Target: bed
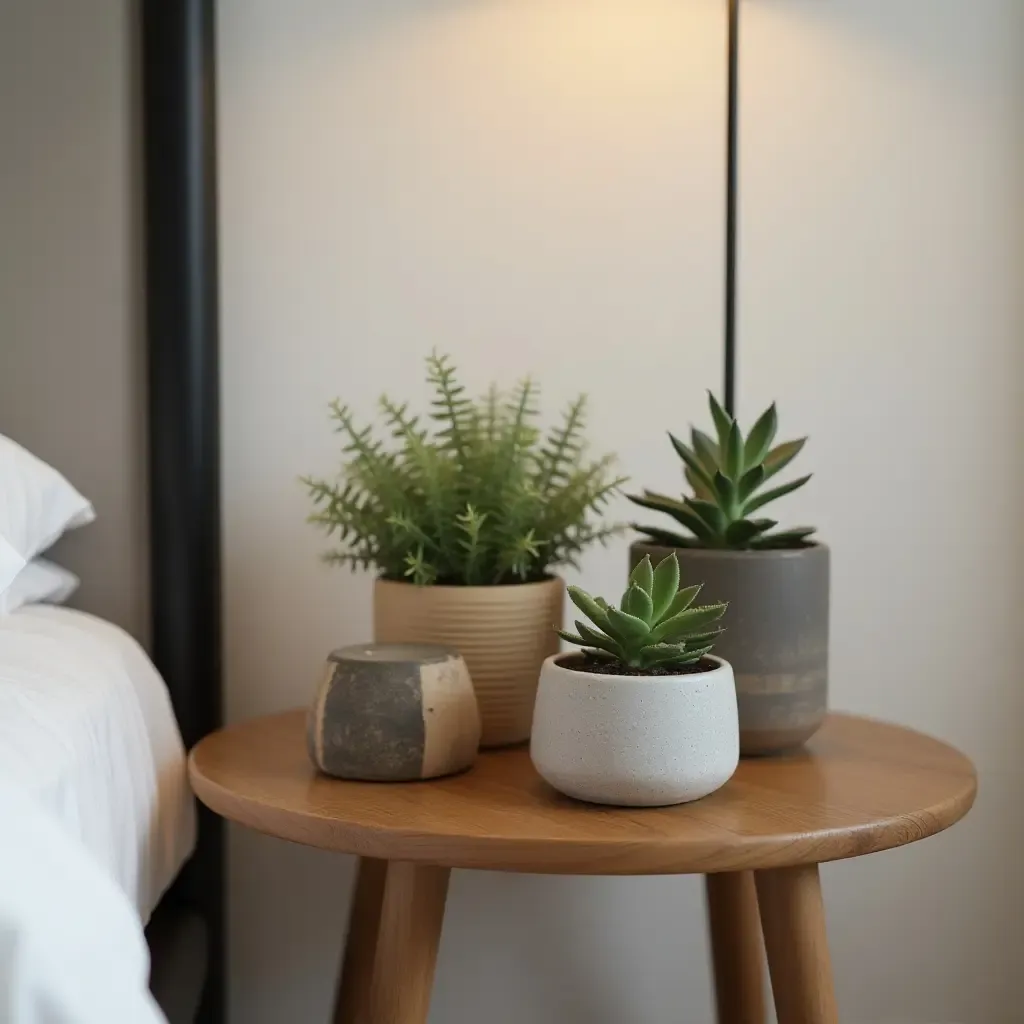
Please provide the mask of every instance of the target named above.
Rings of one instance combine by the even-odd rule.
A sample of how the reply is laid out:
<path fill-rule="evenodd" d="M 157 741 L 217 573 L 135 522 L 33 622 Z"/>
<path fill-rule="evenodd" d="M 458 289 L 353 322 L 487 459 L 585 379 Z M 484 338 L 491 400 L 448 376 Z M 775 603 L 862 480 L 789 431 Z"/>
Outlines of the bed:
<path fill-rule="evenodd" d="M 183 745 L 165 685 L 139 644 L 120 628 L 89 614 L 62 607 L 30 604 L 0 619 L 0 778 L 32 795 L 93 857 L 128 898 L 145 924 L 195 848 L 195 806 L 188 786 Z"/>
<path fill-rule="evenodd" d="M 8 435 L 0 434 L 0 792 L 6 809 L 0 853 L 9 867 L 0 880 L 0 1020 L 21 1024 L 49 1021 L 55 1024 L 136 1024 L 131 1016 L 108 1017 L 112 1006 L 132 1007 L 139 1020 L 159 1020 L 154 995 L 172 1024 L 194 1020 L 207 976 L 208 927 L 183 888 L 198 839 L 197 810 L 188 782 L 185 744 L 171 689 L 141 644 L 124 629 L 96 615 L 61 605 L 79 586 L 78 576 L 42 555 L 71 534 L 87 534 L 98 519 L 92 502 L 59 470 Z M 152 961 L 151 993 L 138 967 Z M 67 884 L 76 875 L 89 880 L 87 892 Z M 88 970 L 63 966 L 68 958 L 93 964 Z M 142 935 L 147 924 L 151 956 Z"/>
<path fill-rule="evenodd" d="M 153 916 L 196 847 L 196 809 L 188 784 L 184 747 L 167 688 L 140 644 L 122 629 L 95 616 L 68 608 L 32 604 L 0 617 L 0 783 L 28 796 L 61 829 L 65 843 L 61 855 L 71 858 L 77 846 L 125 898 L 140 923 L 150 926 L 153 992 L 171 1022 L 194 1019 L 204 973 L 205 935 L 197 919 L 184 929 L 167 910 Z M 132 956 L 130 935 L 120 939 L 128 965 Z M 40 970 L 40 988 L 53 982 L 55 973 Z M 73 899 L 80 915 L 85 909 L 76 891 Z M 22 989 L 28 983 L 23 976 L 15 980 Z M 93 892 L 96 907 L 104 906 Z"/>

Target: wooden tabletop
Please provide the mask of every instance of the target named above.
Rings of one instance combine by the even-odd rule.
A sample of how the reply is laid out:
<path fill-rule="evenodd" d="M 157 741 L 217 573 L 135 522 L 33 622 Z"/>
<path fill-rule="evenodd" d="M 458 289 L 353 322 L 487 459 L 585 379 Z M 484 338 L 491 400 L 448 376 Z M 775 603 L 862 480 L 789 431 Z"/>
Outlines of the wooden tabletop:
<path fill-rule="evenodd" d="M 948 745 L 914 731 L 863 718 L 833 714 L 805 749 L 785 756 L 742 761 L 734 778 L 720 791 L 694 803 L 667 808 L 612 809 L 584 804 L 560 795 L 537 776 L 525 747 L 483 752 L 470 772 L 445 779 L 411 783 L 355 783 L 318 776 L 306 754 L 302 710 L 247 721 L 210 735 L 195 747 L 190 758 L 190 778 L 198 798 L 221 816 L 261 832 L 308 845 L 364 856 L 456 867 L 543 873 L 600 874 L 710 873 L 814 863 L 857 856 L 917 841 L 947 828 L 968 812 L 977 790 L 974 769 L 966 757 Z"/>

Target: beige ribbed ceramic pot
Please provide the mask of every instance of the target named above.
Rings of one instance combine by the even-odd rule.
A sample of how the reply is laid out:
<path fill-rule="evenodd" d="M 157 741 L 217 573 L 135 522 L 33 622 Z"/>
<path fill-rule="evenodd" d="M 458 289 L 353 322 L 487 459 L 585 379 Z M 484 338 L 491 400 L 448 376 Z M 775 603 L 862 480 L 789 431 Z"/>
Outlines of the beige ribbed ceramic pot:
<path fill-rule="evenodd" d="M 562 627 L 564 582 L 555 577 L 540 582 L 491 586 L 418 586 L 408 583 L 377 579 L 374 594 L 374 639 L 379 643 L 430 643 L 456 648 L 465 660 L 477 697 L 482 723 L 481 746 L 492 747 L 517 743 L 529 739 L 540 670 L 545 659 L 559 650 L 559 640 L 552 627 Z"/>

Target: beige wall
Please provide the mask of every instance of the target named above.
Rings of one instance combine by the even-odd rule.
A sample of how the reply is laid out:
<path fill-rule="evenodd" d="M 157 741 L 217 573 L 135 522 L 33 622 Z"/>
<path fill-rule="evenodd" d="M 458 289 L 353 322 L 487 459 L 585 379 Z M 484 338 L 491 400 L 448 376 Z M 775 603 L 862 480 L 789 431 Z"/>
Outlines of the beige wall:
<path fill-rule="evenodd" d="M 0 7 L 0 429 L 63 471 L 96 504 L 98 522 L 61 542 L 53 556 L 80 574 L 84 584 L 74 601 L 141 634 L 146 623 L 145 547 L 141 359 L 135 226 L 129 4 L 124 0 L 4 0 Z"/>
<path fill-rule="evenodd" d="M 749 412 L 779 396 L 791 429 L 813 435 L 806 457 L 818 475 L 789 505 L 796 521 L 817 520 L 834 548 L 832 683 L 836 705 L 897 720 L 943 736 L 971 753 L 982 777 L 978 802 L 965 826 L 917 847 L 826 869 L 825 875 L 843 1020 L 1009 1022 L 1021 1018 L 1024 885 L 1013 848 L 1024 832 L 1024 806 L 1015 793 L 1024 770 L 1018 730 L 1024 716 L 1020 669 L 1024 646 L 1017 620 L 1024 606 L 1024 543 L 1017 528 L 1024 491 L 1024 9 L 1018 0 L 918 2 L 789 0 L 747 7 L 744 176 L 743 409 Z"/>
<path fill-rule="evenodd" d="M 302 524 L 307 504 L 294 476 L 332 467 L 336 451 L 322 408 L 337 393 L 366 413 L 381 390 L 422 395 L 420 357 L 434 344 L 453 351 L 474 386 L 536 370 L 553 406 L 581 387 L 593 395 L 595 444 L 618 449 L 630 474 L 649 485 L 675 487 L 678 470 L 663 433 L 703 414 L 701 389 L 719 384 L 724 3 L 714 0 L 443 0 L 439 3 L 222 0 L 221 20 L 226 549 L 230 715 L 234 718 L 306 701 L 319 659 L 333 645 L 369 635 L 368 580 L 319 567 L 320 539 Z M 768 0 L 745 5 L 741 411 L 748 417 L 777 396 L 788 431 L 813 434 L 805 460 L 818 476 L 785 510 L 788 519 L 817 521 L 835 550 L 834 703 L 919 726 L 962 744 L 983 770 L 980 805 L 966 826 L 921 846 L 825 871 L 843 1020 L 1010 1024 L 1021 1004 L 1021 881 L 1008 839 L 1024 825 L 1013 787 L 1022 765 L 1014 733 L 1024 711 L 1018 674 L 1020 448 L 1020 310 L 1024 12 L 1017 0 Z M 711 1020 L 699 887 L 694 879 L 578 880 L 456 874 L 431 1020 L 462 1024 L 657 1024 Z M 341 859 L 238 833 L 232 835 L 232 985 L 238 1024 L 323 1018 L 330 999 L 351 866 Z M 581 579 L 599 591 L 621 585 L 626 543 L 588 558 Z"/>

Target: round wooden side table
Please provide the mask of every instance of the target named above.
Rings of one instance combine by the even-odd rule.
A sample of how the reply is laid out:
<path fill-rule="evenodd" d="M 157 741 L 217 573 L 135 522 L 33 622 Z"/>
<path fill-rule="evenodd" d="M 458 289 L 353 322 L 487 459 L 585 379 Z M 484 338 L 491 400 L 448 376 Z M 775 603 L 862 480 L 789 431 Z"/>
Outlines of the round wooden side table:
<path fill-rule="evenodd" d="M 969 811 L 977 786 L 971 761 L 950 746 L 916 732 L 871 720 L 834 713 L 806 748 L 786 756 L 744 761 L 725 788 L 696 803 L 661 809 L 613 809 L 587 805 L 559 795 L 537 776 L 523 747 L 483 752 L 470 772 L 445 779 L 410 783 L 353 783 L 319 776 L 307 760 L 303 711 L 251 720 L 208 736 L 191 752 L 190 777 L 198 798 L 219 815 L 252 829 L 303 844 L 360 856 L 334 1018 L 335 1024 L 425 1024 L 451 868 L 541 873 L 607 875 L 696 873 L 705 875 L 719 1024 L 763 1024 L 761 956 L 764 943 L 779 1024 L 836 1024 L 837 1018 L 817 864 L 912 843 L 945 829 Z"/>

